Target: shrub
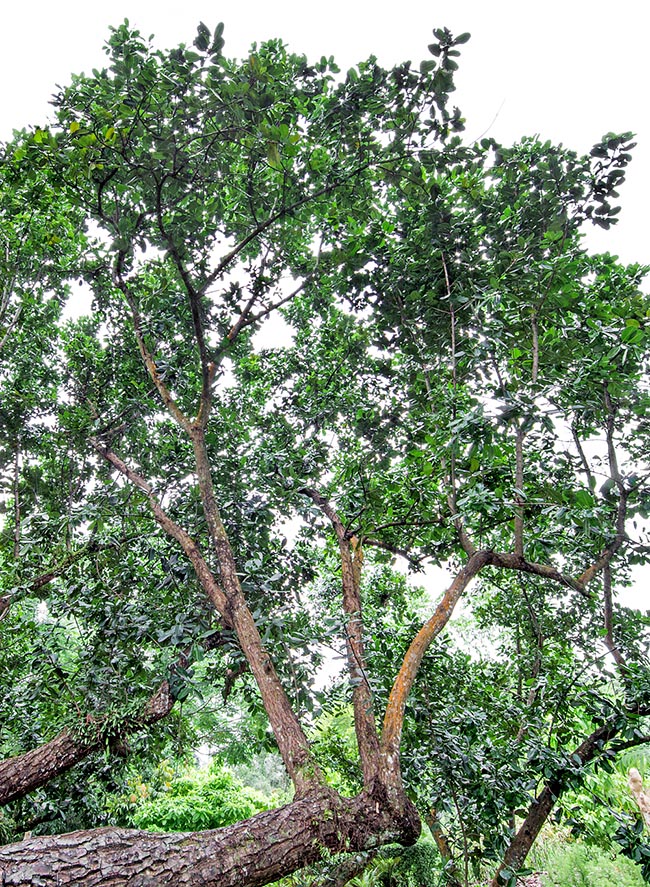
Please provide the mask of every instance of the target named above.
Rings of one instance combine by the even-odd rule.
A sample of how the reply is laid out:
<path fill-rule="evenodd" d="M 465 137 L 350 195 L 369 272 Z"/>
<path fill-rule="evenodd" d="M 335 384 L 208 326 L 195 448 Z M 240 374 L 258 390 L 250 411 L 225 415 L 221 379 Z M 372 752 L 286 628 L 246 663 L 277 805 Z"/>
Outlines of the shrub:
<path fill-rule="evenodd" d="M 550 852 L 547 859 L 547 871 L 542 878 L 542 883 L 547 887 L 615 887 L 643 887 L 644 883 L 640 870 L 633 862 L 619 855 L 613 856 L 594 846 L 588 846 L 579 841 L 574 843 L 556 844 Z"/>
<path fill-rule="evenodd" d="M 269 806 L 261 794 L 245 786 L 230 773 L 215 763 L 206 774 L 199 771 L 190 771 L 187 775 L 172 782 L 167 790 L 151 798 L 140 801 L 130 816 L 133 825 L 152 831 L 195 831 L 222 827 L 247 818 Z"/>

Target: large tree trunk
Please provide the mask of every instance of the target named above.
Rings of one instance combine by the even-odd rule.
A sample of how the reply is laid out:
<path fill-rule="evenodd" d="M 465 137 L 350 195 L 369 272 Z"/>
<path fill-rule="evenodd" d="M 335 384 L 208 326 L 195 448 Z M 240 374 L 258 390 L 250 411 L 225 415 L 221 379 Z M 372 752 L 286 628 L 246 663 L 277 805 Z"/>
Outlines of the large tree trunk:
<path fill-rule="evenodd" d="M 0 806 L 19 799 L 70 769 L 111 739 L 99 720 L 88 724 L 84 737 L 65 729 L 50 741 L 24 754 L 0 761 Z M 145 705 L 139 718 L 122 724 L 119 733 L 121 738 L 165 718 L 172 709 L 174 702 L 169 690 L 169 683 L 165 680 Z"/>
<path fill-rule="evenodd" d="M 365 792 L 353 799 L 341 798 L 329 790 L 308 796 L 276 810 L 264 812 L 250 819 L 222 829 L 195 833 L 156 834 L 140 831 L 108 828 L 33 839 L 0 848 L 0 883 L 5 887 L 46 887 L 63 884 L 75 886 L 148 887 L 260 887 L 322 858 L 323 854 L 362 850 L 393 842 L 412 844 L 418 837 L 420 822 L 412 803 L 402 793 L 396 806 L 395 793 L 376 786 L 372 793 Z"/>

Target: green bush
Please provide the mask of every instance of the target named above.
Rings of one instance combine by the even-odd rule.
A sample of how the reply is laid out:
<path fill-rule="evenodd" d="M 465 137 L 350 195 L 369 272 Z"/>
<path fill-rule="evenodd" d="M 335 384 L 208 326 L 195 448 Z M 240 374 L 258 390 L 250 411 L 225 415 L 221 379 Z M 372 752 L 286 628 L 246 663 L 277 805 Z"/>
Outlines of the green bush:
<path fill-rule="evenodd" d="M 630 860 L 619 855 L 613 856 L 594 846 L 588 846 L 579 841 L 574 843 L 555 844 L 547 856 L 546 865 L 547 871 L 542 877 L 542 883 L 547 887 L 644 887 L 644 882 L 639 868 Z"/>
<path fill-rule="evenodd" d="M 362 873 L 349 882 L 349 887 L 437 887 L 441 882 L 441 860 L 434 844 L 424 838 L 413 845 L 405 848 L 390 845 L 382 849 L 377 856 Z"/>
<path fill-rule="evenodd" d="M 245 786 L 230 773 L 218 765 L 213 765 L 206 773 L 191 771 L 184 777 L 174 779 L 166 790 L 150 798 L 141 800 L 130 814 L 132 825 L 152 831 L 195 831 L 222 827 L 247 818 L 269 806 L 261 794 Z"/>

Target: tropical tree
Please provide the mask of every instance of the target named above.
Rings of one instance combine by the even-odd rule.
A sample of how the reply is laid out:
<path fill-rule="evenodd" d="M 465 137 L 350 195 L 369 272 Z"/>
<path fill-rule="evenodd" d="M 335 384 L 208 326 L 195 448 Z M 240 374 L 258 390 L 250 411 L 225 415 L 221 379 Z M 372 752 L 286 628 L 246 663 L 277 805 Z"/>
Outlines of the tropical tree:
<path fill-rule="evenodd" d="M 561 734 L 553 725 L 553 754 L 533 760 L 503 804 L 494 885 L 510 882 L 562 791 L 617 738 L 640 738 L 649 700 L 644 641 L 639 620 L 615 607 L 613 587 L 646 552 L 631 523 L 647 507 L 647 300 L 640 288 L 644 269 L 586 253 L 579 232 L 589 219 L 607 228 L 616 218 L 612 201 L 629 160 L 630 134 L 605 136 L 588 157 L 530 139 L 508 150 L 491 142 L 464 146 L 460 112 L 447 108 L 460 46 L 469 38 L 438 30 L 419 71 L 407 63 L 385 71 L 372 58 L 340 77 L 332 58 L 311 65 L 275 40 L 255 47 L 243 63 L 225 59 L 221 24 L 213 34 L 202 24 L 193 47 L 158 52 L 125 22 L 109 38 L 109 68 L 76 78 L 56 96 L 56 122 L 22 134 L 4 150 L 3 170 L 18 181 L 38 171 L 93 232 L 76 274 L 92 294 L 92 315 L 56 325 L 57 372 L 40 447 L 31 446 L 29 464 L 43 479 L 31 506 L 35 520 L 18 534 L 15 483 L 10 568 L 21 571 L 20 590 L 3 598 L 7 624 L 36 663 L 33 636 L 45 636 L 66 690 L 41 715 L 54 737 L 24 752 L 29 739 L 17 722 L 6 743 L 12 756 L 0 764 L 5 801 L 18 798 L 97 750 L 161 719 L 188 694 L 202 645 L 219 648 L 213 675 L 247 690 L 251 711 L 263 711 L 296 794 L 292 803 L 214 831 L 163 834 L 109 828 L 43 836 L 0 849 L 4 883 L 266 884 L 328 854 L 416 841 L 421 820 L 404 784 L 399 758 L 408 700 L 428 651 L 472 581 L 480 576 L 497 624 L 517 640 L 516 730 L 502 736 L 515 760 L 543 744 L 549 729 L 541 682 L 561 659 L 569 673 L 608 649 L 617 670 L 580 725 L 564 709 Z M 316 641 L 337 636 L 346 657 L 362 788 L 350 798 L 329 786 L 306 734 Z M 371 649 L 381 633 L 381 610 L 399 585 L 378 581 L 371 567 L 393 557 L 449 565 L 454 574 L 448 589 L 402 650 Z M 314 580 L 336 558 L 338 611 L 331 611 L 332 582 Z M 529 804 L 518 831 L 504 826 L 515 805 Z M 68 453 L 68 495 L 54 478 Z M 33 594 L 44 588 L 46 612 L 36 610 Z M 272 347 L 261 336 L 277 317 Z M 23 410 L 19 423 L 31 429 L 36 420 Z"/>

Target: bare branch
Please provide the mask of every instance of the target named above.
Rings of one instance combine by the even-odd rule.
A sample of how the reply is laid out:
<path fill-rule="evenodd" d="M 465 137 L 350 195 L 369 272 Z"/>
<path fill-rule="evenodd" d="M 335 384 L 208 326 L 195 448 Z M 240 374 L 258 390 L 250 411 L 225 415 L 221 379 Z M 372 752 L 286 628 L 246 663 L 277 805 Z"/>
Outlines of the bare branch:
<path fill-rule="evenodd" d="M 537 312 L 533 311 L 531 319 L 532 347 L 532 359 L 531 380 L 533 384 L 536 384 L 538 376 L 539 362 L 539 336 Z"/>
<path fill-rule="evenodd" d="M 571 428 L 573 440 L 581 462 L 583 470 L 587 478 L 590 489 L 595 489 L 595 478 L 594 478 L 576 429 L 575 425 L 572 425 Z"/>
<path fill-rule="evenodd" d="M 516 461 L 515 470 L 515 507 L 514 530 L 514 548 L 515 556 L 523 559 L 524 553 L 524 496 L 523 492 L 524 484 L 524 462 L 523 447 L 525 436 L 522 426 L 518 425 L 516 429 L 515 450 L 515 457 Z"/>
<path fill-rule="evenodd" d="M 483 550 L 475 553 L 458 573 L 436 608 L 434 613 L 417 634 L 406 653 L 390 694 L 384 718 L 381 744 L 386 753 L 398 755 L 406 703 L 423 657 L 432 642 L 447 624 L 459 599 L 469 584 L 484 566 L 492 562 L 493 552 Z"/>
<path fill-rule="evenodd" d="M 156 191 L 156 210 L 157 224 L 160 232 L 166 243 L 168 252 L 174 263 L 184 286 L 189 299 L 195 338 L 199 354 L 202 382 L 202 386 L 199 410 L 206 414 L 209 408 L 213 375 L 210 369 L 210 364 L 207 351 L 203 321 L 201 314 L 201 297 L 203 293 L 198 293 L 192 282 L 191 277 L 182 259 L 175 241 L 164 225 L 162 211 L 162 193 L 167 177 L 163 176 L 157 184 Z"/>
<path fill-rule="evenodd" d="M 227 340 L 228 344 L 234 342 L 241 330 L 252 325 L 270 314 L 275 310 L 293 300 L 305 287 L 312 275 L 309 275 L 291 293 L 264 309 L 253 315 L 249 314 L 257 298 L 254 294 L 248 302 L 239 318 L 227 334 Z"/>
<path fill-rule="evenodd" d="M 213 604 L 228 626 L 232 627 L 227 598 L 223 590 L 217 582 L 195 543 L 188 534 L 167 515 L 155 496 L 151 487 L 145 479 L 131 468 L 112 451 L 108 449 L 98 440 L 91 438 L 90 442 L 95 450 L 146 496 L 156 520 L 167 533 L 178 542 L 194 568 L 200 582 Z"/>
<path fill-rule="evenodd" d="M 618 501 L 615 525 L 615 535 L 611 543 L 605 547 L 596 561 L 579 577 L 579 581 L 585 585 L 607 566 L 626 541 L 627 537 L 625 526 L 629 493 L 624 484 L 618 465 L 614 440 L 616 412 L 606 385 L 604 391 L 604 399 L 608 415 L 606 426 L 606 433 L 610 476 L 618 490 Z"/>
<path fill-rule="evenodd" d="M 626 663 L 618 647 L 615 642 L 613 630 L 613 612 L 611 578 L 611 563 L 606 563 L 603 569 L 604 622 L 605 629 L 604 642 L 615 661 L 618 668 L 624 672 L 626 668 Z"/>
<path fill-rule="evenodd" d="M 397 556 L 401 556 L 411 564 L 415 568 L 420 568 L 423 558 L 417 558 L 413 556 L 409 550 L 395 546 L 380 540 L 363 536 L 363 542 L 364 546 L 370 546 L 382 549 Z"/>

